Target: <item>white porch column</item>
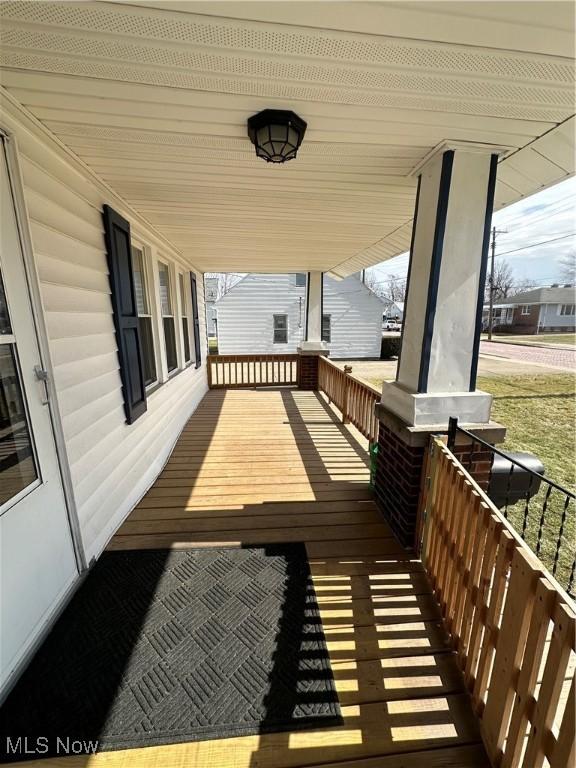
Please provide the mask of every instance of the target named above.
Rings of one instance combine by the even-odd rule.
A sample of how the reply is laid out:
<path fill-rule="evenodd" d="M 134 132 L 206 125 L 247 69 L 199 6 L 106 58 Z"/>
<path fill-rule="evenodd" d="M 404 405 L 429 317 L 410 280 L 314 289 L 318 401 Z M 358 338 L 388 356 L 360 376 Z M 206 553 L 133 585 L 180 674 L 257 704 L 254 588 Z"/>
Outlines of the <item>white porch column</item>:
<path fill-rule="evenodd" d="M 322 341 L 323 285 L 323 272 L 313 271 L 315 272 L 308 272 L 307 279 L 306 313 L 305 332 L 305 339 L 300 345 L 299 349 L 304 352 L 318 352 L 323 353 L 327 351 L 327 344 Z"/>
<path fill-rule="evenodd" d="M 484 288 L 498 154 L 501 147 L 463 145 L 442 146 L 426 159 L 418 170 L 419 176 L 405 307 L 403 336 L 396 381 L 383 385 L 382 405 L 413 426 L 447 424 L 448 418 L 454 416 L 467 423 L 487 423 L 490 417 L 491 395 L 475 390 Z"/>

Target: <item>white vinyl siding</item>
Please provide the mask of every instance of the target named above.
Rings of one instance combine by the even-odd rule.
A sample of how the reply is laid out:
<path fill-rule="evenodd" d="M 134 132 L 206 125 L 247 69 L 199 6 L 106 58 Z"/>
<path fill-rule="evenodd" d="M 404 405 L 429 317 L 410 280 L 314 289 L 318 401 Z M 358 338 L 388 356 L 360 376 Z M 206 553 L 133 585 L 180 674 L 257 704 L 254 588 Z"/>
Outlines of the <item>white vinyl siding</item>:
<path fill-rule="evenodd" d="M 215 304 L 218 318 L 218 346 L 220 354 L 236 354 L 294 352 L 305 338 L 306 286 L 297 286 L 294 274 L 253 274 L 246 277 Z M 324 276 L 324 315 L 330 317 L 330 355 L 334 358 L 379 358 L 381 345 L 383 302 L 354 275 L 339 282 Z M 273 320 L 274 315 L 286 315 L 288 319 L 288 344 L 274 343 Z"/>
<path fill-rule="evenodd" d="M 152 483 L 164 464 L 178 435 L 207 389 L 205 370 L 191 366 L 149 395 L 147 412 L 132 426 L 125 423 L 103 233 L 102 208 L 104 203 L 114 204 L 89 177 L 68 163 L 51 144 L 10 118 L 6 127 L 15 133 L 18 144 L 35 259 L 38 271 L 57 391 L 82 536 L 88 560 L 100 553 L 115 530 Z M 138 243 L 155 243 L 155 236 L 142 225 L 131 221 L 133 234 Z M 199 288 L 201 336 L 204 346 L 203 290 Z M 166 247 L 161 254 L 167 262 L 179 258 Z M 152 264 L 157 264 L 159 254 L 156 246 L 150 245 Z M 130 221 L 130 210 L 119 210 Z M 198 273 L 198 286 L 204 282 Z"/>

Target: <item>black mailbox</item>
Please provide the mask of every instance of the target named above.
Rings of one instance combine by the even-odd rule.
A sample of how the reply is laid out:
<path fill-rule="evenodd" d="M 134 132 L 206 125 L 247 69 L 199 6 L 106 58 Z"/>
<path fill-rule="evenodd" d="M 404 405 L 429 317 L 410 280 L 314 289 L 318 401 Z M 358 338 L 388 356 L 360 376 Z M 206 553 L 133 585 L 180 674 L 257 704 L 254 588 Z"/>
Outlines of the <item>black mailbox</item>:
<path fill-rule="evenodd" d="M 495 505 L 500 508 L 534 496 L 539 491 L 541 480 L 537 475 L 544 475 L 545 468 L 541 461 L 533 454 L 522 452 L 510 453 L 505 457 L 494 453 L 490 482 L 488 490 L 488 495 Z M 524 467 L 520 466 L 515 462 L 520 462 Z"/>

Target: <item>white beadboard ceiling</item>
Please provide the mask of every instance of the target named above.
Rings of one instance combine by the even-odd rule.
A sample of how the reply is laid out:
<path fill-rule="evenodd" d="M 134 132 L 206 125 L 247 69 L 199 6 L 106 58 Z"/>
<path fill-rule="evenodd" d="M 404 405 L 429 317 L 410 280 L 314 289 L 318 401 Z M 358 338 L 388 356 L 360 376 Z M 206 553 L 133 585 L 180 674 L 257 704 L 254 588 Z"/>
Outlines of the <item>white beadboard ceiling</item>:
<path fill-rule="evenodd" d="M 0 2 L 0 84 L 197 266 L 203 271 L 270 272 L 321 270 L 344 276 L 408 249 L 416 188 L 410 172 L 433 147 L 446 139 L 508 146 L 500 164 L 495 206 L 501 207 L 574 174 L 574 5 L 569 2 L 256 2 Z M 308 130 L 297 160 L 277 167 L 257 159 L 246 135 L 246 118 L 264 108 L 293 109 L 308 122 Z"/>

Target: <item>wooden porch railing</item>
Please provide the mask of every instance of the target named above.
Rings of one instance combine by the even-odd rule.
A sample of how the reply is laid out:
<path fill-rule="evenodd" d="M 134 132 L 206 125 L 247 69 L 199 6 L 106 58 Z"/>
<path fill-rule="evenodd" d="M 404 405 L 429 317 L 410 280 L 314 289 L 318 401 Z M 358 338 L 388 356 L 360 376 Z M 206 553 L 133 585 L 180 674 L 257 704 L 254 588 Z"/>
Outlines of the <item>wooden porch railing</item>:
<path fill-rule="evenodd" d="M 432 584 L 480 725 L 486 748 L 493 765 L 505 768 L 541 768 L 547 760 L 551 768 L 565 768 L 574 764 L 575 714 L 575 687 L 574 676 L 576 617 L 574 604 L 442 442 L 434 436 L 431 441 L 420 508 L 421 529 L 423 534 L 422 559 Z"/>
<path fill-rule="evenodd" d="M 319 357 L 319 390 L 324 392 L 332 403 L 342 412 L 342 423 L 352 423 L 371 444 L 378 441 L 378 421 L 376 417 L 374 407 L 381 397 L 381 391 L 355 378 L 351 374 L 352 368 L 346 365 L 343 370 L 325 357 Z"/>
<path fill-rule="evenodd" d="M 287 385 L 296 385 L 298 381 L 298 354 L 260 354 L 258 355 L 207 355 L 207 366 L 208 384 L 210 388 L 236 388 L 260 386 Z"/>

